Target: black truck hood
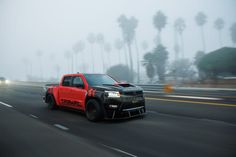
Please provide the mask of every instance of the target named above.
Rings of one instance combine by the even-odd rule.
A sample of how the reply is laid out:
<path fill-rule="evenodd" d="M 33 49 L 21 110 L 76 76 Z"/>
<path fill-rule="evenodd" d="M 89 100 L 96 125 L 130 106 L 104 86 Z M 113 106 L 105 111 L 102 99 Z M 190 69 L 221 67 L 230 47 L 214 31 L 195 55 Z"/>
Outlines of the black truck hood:
<path fill-rule="evenodd" d="M 140 87 L 133 85 L 134 84 L 120 83 L 122 84 L 107 85 L 105 84 L 97 86 L 93 86 L 93 88 L 99 91 L 118 91 L 122 93 L 125 92 L 140 91 L 144 90 Z"/>

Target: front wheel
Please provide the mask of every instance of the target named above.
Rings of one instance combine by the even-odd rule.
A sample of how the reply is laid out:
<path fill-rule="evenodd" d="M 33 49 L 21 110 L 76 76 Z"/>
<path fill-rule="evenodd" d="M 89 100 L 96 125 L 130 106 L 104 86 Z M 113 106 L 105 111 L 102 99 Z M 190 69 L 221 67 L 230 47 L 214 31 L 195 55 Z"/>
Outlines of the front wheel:
<path fill-rule="evenodd" d="M 94 122 L 100 120 L 103 116 L 102 108 L 101 107 L 98 101 L 93 99 L 92 99 L 88 101 L 86 105 L 86 116 L 89 121 L 93 121 Z"/>

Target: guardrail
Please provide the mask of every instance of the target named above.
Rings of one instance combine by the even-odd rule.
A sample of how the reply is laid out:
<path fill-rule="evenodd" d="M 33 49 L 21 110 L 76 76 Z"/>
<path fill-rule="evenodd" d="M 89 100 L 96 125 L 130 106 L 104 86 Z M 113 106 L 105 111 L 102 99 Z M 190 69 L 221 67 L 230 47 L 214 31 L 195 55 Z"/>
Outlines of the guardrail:
<path fill-rule="evenodd" d="M 60 83 L 50 82 L 34 82 L 18 81 L 13 81 L 12 84 L 15 84 L 28 86 L 43 87 L 47 87 L 53 85 L 57 85 Z M 150 91 L 159 91 L 164 89 L 165 84 L 136 84 L 136 85 L 141 87 L 145 90 Z"/>
<path fill-rule="evenodd" d="M 138 84 L 136 85 L 141 87 L 146 91 L 163 91 L 163 90 L 165 86 L 165 84 Z"/>
<path fill-rule="evenodd" d="M 236 91 L 236 89 L 234 88 L 210 88 L 194 87 L 185 87 L 175 86 L 171 86 L 171 87 L 174 91 L 179 90 L 185 90 L 202 91 L 214 91 L 218 90 L 225 91 Z M 12 81 L 12 84 L 14 84 L 28 86 L 39 87 L 43 87 L 51 85 L 56 85 L 59 83 L 47 82 L 33 82 L 17 81 Z M 136 84 L 144 89 L 144 91 L 162 91 L 166 88 L 166 84 Z"/>

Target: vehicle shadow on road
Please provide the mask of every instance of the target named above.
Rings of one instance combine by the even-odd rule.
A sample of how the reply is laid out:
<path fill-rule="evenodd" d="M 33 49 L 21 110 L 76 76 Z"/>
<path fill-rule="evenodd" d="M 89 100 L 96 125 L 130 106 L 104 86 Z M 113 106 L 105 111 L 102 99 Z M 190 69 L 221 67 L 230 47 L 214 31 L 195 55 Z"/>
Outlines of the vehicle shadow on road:
<path fill-rule="evenodd" d="M 146 115 L 142 115 L 140 116 L 128 118 L 116 119 L 102 119 L 96 122 L 96 123 L 109 124 L 123 123 L 130 122 L 138 120 L 141 120 L 145 118 L 146 117 L 148 116 Z M 79 116 L 83 118 L 84 118 L 85 122 L 87 120 L 84 112 L 76 109 L 73 109 L 65 107 L 59 107 L 61 108 L 56 109 L 60 111 L 69 113 L 74 115 Z M 95 122 L 90 122 L 93 123 Z"/>

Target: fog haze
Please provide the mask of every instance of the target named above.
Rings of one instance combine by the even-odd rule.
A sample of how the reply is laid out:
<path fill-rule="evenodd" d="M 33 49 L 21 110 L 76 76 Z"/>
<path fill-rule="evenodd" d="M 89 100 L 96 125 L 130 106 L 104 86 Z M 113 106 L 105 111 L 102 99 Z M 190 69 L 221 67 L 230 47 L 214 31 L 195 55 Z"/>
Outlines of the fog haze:
<path fill-rule="evenodd" d="M 86 72 L 92 72 L 91 61 L 91 47 L 87 40 L 88 33 L 92 33 L 96 34 L 101 33 L 104 35 L 105 43 L 110 43 L 112 48 L 110 54 L 110 66 L 118 63 L 117 55 L 118 51 L 114 48 L 114 41 L 118 38 L 122 39 L 121 28 L 120 30 L 117 19 L 122 13 L 128 17 L 134 16 L 138 21 L 138 26 L 136 32 L 137 41 L 139 46 L 144 40 L 149 44 L 147 51 L 152 50 L 155 45 L 154 40 L 157 35 L 157 31 L 153 25 L 153 17 L 160 9 L 167 17 L 167 24 L 162 33 L 162 42 L 169 52 L 169 60 L 174 60 L 174 21 L 181 16 L 186 21 L 186 28 L 183 34 L 185 42 L 185 57 L 192 59 L 197 51 L 202 49 L 199 27 L 196 24 L 194 18 L 199 11 L 204 12 L 207 16 L 207 22 L 204 27 L 206 40 L 206 52 L 209 52 L 220 47 L 218 40 L 218 36 L 217 31 L 214 27 L 214 21 L 220 16 L 225 22 L 225 26 L 222 32 L 222 46 L 233 46 L 230 36 L 229 28 L 236 20 L 236 0 L 180 0 L 176 1 L 170 0 L 88 0 L 42 0 L 38 1 L 34 0 L 0 0 L 0 75 L 13 79 L 17 79 L 26 80 L 26 76 L 30 70 L 33 75 L 39 76 L 40 67 L 39 58 L 37 54 L 38 51 L 42 52 L 41 60 L 42 64 L 43 77 L 47 79 L 56 75 L 61 75 L 68 72 L 68 61 L 65 57 L 65 52 L 73 52 L 73 47 L 78 41 L 82 40 L 85 44 L 85 48 L 83 52 L 78 54 L 78 60 L 74 64 L 75 67 L 73 71 L 82 71 L 82 66 L 86 69 Z M 94 43 L 95 73 L 102 73 L 102 66 L 99 45 Z M 140 47 L 140 58 L 142 59 L 145 52 Z M 60 70 L 56 70 L 57 65 L 60 66 Z M 87 63 L 84 65 L 80 65 L 80 62 Z M 28 62 L 32 65 L 30 69 Z M 144 68 L 142 67 L 142 71 L 144 74 Z M 133 56 L 135 59 L 135 52 Z"/>

